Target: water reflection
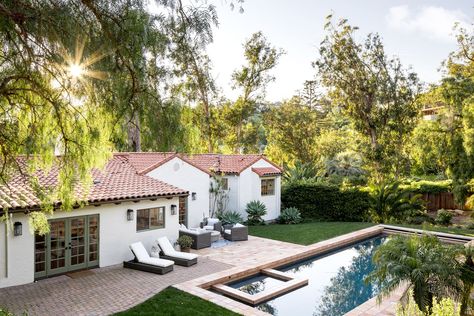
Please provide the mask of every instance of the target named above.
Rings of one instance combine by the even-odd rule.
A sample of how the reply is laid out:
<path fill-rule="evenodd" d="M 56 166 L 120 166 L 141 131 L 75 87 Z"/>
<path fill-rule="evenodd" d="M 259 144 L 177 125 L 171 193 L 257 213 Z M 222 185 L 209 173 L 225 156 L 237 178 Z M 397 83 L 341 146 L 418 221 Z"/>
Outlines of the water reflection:
<path fill-rule="evenodd" d="M 364 280 L 373 270 L 372 257 L 375 250 L 385 239 L 378 237 L 336 252 L 324 257 L 308 260 L 286 268 L 282 270 L 296 277 L 301 277 L 310 279 L 308 285 L 262 304 L 257 307 L 273 315 L 286 316 L 294 315 L 335 316 L 342 315 L 378 294 L 378 289 L 371 284 L 365 284 Z M 273 283 L 272 279 L 260 280 L 254 280 L 251 287 L 247 288 L 249 292 L 258 293 Z M 251 284 L 240 284 L 241 289 Z"/>
<path fill-rule="evenodd" d="M 265 286 L 266 286 L 265 280 L 260 280 L 243 286 L 239 288 L 239 290 L 252 295 L 259 293 L 265 290 Z M 263 311 L 273 315 L 277 315 L 275 308 L 269 303 L 265 303 L 261 304 L 256 308 Z"/>
<path fill-rule="evenodd" d="M 374 267 L 372 261 L 372 257 L 376 248 L 381 244 L 381 240 L 373 240 L 366 244 L 354 247 L 358 254 L 354 256 L 351 265 L 347 267 L 343 266 L 339 269 L 338 274 L 331 279 L 331 284 L 325 287 L 324 294 L 320 299 L 321 303 L 317 307 L 313 315 L 315 316 L 340 315 L 344 314 L 378 294 L 379 290 L 374 285 L 365 283 L 365 278 L 373 271 Z"/>

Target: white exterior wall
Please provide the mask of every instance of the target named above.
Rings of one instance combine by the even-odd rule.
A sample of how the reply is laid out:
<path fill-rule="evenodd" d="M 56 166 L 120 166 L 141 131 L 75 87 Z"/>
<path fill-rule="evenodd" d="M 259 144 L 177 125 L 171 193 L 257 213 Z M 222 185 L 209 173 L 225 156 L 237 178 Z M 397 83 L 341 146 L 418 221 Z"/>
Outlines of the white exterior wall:
<path fill-rule="evenodd" d="M 208 174 L 182 160 L 176 157 L 146 174 L 149 176 L 180 188 L 189 191 L 188 201 L 187 199 L 188 210 L 187 227 L 199 227 L 200 222 L 203 220 L 203 216 L 208 217 L 209 215 L 209 203 L 210 199 L 209 194 L 209 186 L 210 180 Z M 192 200 L 192 192 L 196 192 L 196 200 Z"/>
<path fill-rule="evenodd" d="M 229 211 L 238 211 L 239 209 L 238 199 L 239 193 L 239 177 L 236 175 L 227 175 L 224 177 L 228 179 L 228 189 L 227 193 L 229 198 L 226 210 Z"/>
<path fill-rule="evenodd" d="M 134 259 L 128 245 L 134 242 L 141 241 L 149 252 L 156 239 L 166 235 L 172 243 L 178 238 L 178 215 L 171 215 L 171 204 L 178 205 L 179 198 L 175 197 L 170 199 L 162 198 L 155 201 L 143 200 L 137 203 L 131 202 L 125 202 L 118 205 L 112 204 L 107 204 L 96 207 L 90 206 L 69 212 L 55 212 L 51 219 L 95 214 L 99 214 L 99 263 L 100 267 L 120 264 L 124 261 Z M 12 222 L 21 221 L 23 232 L 22 236 L 13 236 L 13 231 L 8 232 L 5 244 L 5 224 L 0 222 L 0 288 L 34 282 L 34 235 L 29 232 L 28 217 L 22 213 L 14 213 Z M 165 228 L 136 232 L 136 210 L 165 206 Z M 134 221 L 127 221 L 127 209 L 134 209 Z"/>
<path fill-rule="evenodd" d="M 261 196 L 261 178 L 256 173 L 251 170 L 252 168 L 267 167 L 272 167 L 274 166 L 262 159 L 261 159 L 246 169 L 240 174 L 238 182 L 239 182 L 238 211 L 246 218 L 247 214 L 245 210 L 247 203 L 253 200 L 258 200 L 264 203 L 267 208 L 267 215 L 262 218 L 267 221 L 276 219 L 280 215 L 281 201 L 281 177 L 279 176 L 265 177 L 267 178 L 275 178 L 275 194 L 270 196 Z"/>

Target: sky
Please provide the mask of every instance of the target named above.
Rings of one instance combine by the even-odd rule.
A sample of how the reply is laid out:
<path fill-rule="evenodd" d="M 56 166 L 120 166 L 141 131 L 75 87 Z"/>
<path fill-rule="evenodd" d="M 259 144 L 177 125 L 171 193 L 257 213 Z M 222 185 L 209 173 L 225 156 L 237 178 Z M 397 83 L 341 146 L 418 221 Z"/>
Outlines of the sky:
<path fill-rule="evenodd" d="M 273 46 L 284 49 L 286 54 L 282 56 L 279 63 L 271 74 L 277 79 L 268 86 L 266 97 L 268 101 L 279 101 L 290 98 L 302 86 L 304 81 L 313 79 L 316 73 L 310 64 L 317 59 L 319 44 L 325 35 L 323 27 L 326 15 L 332 13 L 335 18 L 347 18 L 350 24 L 360 27 L 359 34 L 361 40 L 369 33 L 379 33 L 382 37 L 387 54 L 398 56 L 404 65 L 413 69 L 424 83 L 436 83 L 441 77 L 439 69 L 443 60 L 457 47 L 452 27 L 456 21 L 469 28 L 474 20 L 474 2 L 462 0 L 429 1 L 413 0 L 409 1 L 383 0 L 247 0 L 243 3 L 244 12 L 240 14 L 238 9 L 230 10 L 228 0 L 216 0 L 216 6 L 219 18 L 219 25 L 214 31 L 214 41 L 207 49 L 212 62 L 214 78 L 226 97 L 233 99 L 238 95 L 238 91 L 232 90 L 231 79 L 232 72 L 244 63 L 242 44 L 255 32 L 262 31 Z"/>

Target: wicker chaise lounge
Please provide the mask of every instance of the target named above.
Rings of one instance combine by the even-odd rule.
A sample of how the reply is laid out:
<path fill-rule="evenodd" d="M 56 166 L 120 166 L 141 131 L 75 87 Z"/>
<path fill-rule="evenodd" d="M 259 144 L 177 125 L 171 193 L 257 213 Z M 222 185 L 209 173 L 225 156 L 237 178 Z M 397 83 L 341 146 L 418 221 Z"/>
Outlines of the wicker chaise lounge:
<path fill-rule="evenodd" d="M 181 236 L 185 235 L 190 237 L 193 239 L 193 243 L 191 247 L 192 249 L 196 249 L 196 250 L 209 247 L 211 246 L 211 232 L 209 231 L 205 232 L 196 230 L 183 229 L 179 229 L 179 236 Z"/>
<path fill-rule="evenodd" d="M 243 225 L 237 224 L 230 227 L 225 227 L 224 232 L 224 239 L 231 241 L 244 241 L 248 240 L 248 227 Z"/>
<path fill-rule="evenodd" d="M 141 242 L 137 242 L 130 245 L 130 248 L 136 259 L 129 261 L 124 261 L 123 266 L 127 268 L 143 271 L 159 274 L 164 274 L 173 271 L 174 262 L 169 260 L 158 258 L 150 257 L 148 253 L 145 248 Z"/>
<path fill-rule="evenodd" d="M 161 250 L 160 257 L 161 258 L 174 261 L 175 264 L 182 266 L 188 267 L 197 263 L 198 255 L 190 253 L 179 252 L 174 249 L 167 237 L 162 237 L 157 239 L 157 243 Z"/>

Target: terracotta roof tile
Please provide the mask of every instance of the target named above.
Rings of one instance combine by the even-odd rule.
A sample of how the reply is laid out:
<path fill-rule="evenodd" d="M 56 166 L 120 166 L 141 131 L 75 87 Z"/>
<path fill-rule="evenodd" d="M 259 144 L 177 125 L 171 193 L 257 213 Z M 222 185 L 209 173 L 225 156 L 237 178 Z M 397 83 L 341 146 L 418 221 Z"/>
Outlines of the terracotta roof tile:
<path fill-rule="evenodd" d="M 261 159 L 264 156 L 255 154 L 245 155 L 241 155 L 233 154 L 235 155 L 212 154 L 196 154 L 192 155 L 186 155 L 185 157 L 194 165 L 206 170 L 214 172 L 219 172 L 229 174 L 239 174 L 251 165 Z"/>
<path fill-rule="evenodd" d="M 281 170 L 273 167 L 261 167 L 257 168 L 252 168 L 253 173 L 254 172 L 261 177 L 266 176 L 279 175 L 283 172 Z"/>
<path fill-rule="evenodd" d="M 90 203 L 97 203 L 109 201 L 134 199 L 152 197 L 187 194 L 187 191 L 168 184 L 150 177 L 138 174 L 135 168 L 129 159 L 129 155 L 125 154 L 123 155 L 115 154 L 113 158 L 109 161 L 103 171 L 95 169 L 92 172 L 93 183 L 88 190 L 86 185 L 78 184 L 75 189 L 75 198 L 82 201 L 86 201 Z M 34 190 L 27 179 L 24 175 L 16 174 L 11 179 L 7 185 L 0 185 L 0 209 L 4 209 L 35 208 L 39 207 L 41 202 Z M 57 185 L 58 167 L 54 166 L 48 173 L 39 170 L 36 175 L 40 183 L 43 188 L 53 188 Z M 56 204 L 60 204 L 57 200 Z"/>

